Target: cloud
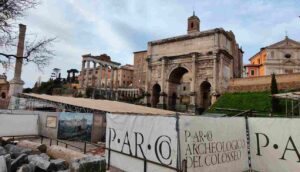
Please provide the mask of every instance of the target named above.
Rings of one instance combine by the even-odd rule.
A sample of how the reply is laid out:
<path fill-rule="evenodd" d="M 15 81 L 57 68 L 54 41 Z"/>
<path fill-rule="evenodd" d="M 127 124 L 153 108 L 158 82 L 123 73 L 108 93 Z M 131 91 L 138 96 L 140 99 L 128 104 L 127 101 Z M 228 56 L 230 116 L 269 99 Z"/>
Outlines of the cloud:
<path fill-rule="evenodd" d="M 86 53 L 99 54 L 105 53 L 111 56 L 114 61 L 118 61 L 124 64 L 129 63 L 133 63 L 133 56 L 132 52 L 147 49 L 147 41 L 150 41 L 185 34 L 187 18 L 192 14 L 193 8 L 201 21 L 201 30 L 223 27 L 224 29 L 233 31 L 238 42 L 245 52 L 244 57 L 244 62 L 247 63 L 249 57 L 256 53 L 260 48 L 283 39 L 287 30 L 291 39 L 300 40 L 300 25 L 299 12 L 300 0 L 288 0 L 284 1 L 278 0 L 253 0 L 249 1 L 237 0 L 217 0 L 213 1 L 209 0 L 188 0 L 184 1 L 176 0 L 91 0 L 43 0 L 43 3 L 35 9 L 30 10 L 25 18 L 21 22 L 27 24 L 28 28 L 28 33 L 35 33 L 40 37 L 49 36 L 47 37 L 57 36 L 59 41 L 54 46 L 56 55 L 49 66 L 45 68 L 44 73 L 40 73 L 33 64 L 25 65 L 22 76 L 27 86 L 32 86 L 41 74 L 43 80 L 47 80 L 50 76 L 51 70 L 55 67 L 61 68 L 64 76 L 67 69 L 76 68 L 80 70 L 81 66 L 81 55 Z M 12 78 L 12 72 L 11 70 L 8 77 Z"/>

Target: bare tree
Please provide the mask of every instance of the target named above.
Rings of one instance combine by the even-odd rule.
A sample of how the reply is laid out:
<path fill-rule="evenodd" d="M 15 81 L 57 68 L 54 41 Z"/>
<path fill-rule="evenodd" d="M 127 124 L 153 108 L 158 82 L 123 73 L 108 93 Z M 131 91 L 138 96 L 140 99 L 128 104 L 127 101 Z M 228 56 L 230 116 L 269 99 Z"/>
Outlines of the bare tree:
<path fill-rule="evenodd" d="M 36 64 L 39 69 L 41 69 L 49 64 L 50 59 L 54 56 L 54 52 L 50 48 L 56 38 L 52 38 L 36 39 L 33 41 L 26 41 L 25 51 L 23 57 L 17 57 L 17 55 L 11 53 L 1 52 L 2 51 L 7 48 L 11 50 L 16 47 L 17 35 L 14 31 L 16 27 L 16 23 L 20 18 L 24 17 L 26 10 L 36 7 L 39 3 L 39 0 L 0 0 L 0 47 L 2 47 L 0 52 L 0 64 L 5 65 L 9 65 L 9 63 L 17 58 L 24 58 L 26 64 L 31 62 Z"/>

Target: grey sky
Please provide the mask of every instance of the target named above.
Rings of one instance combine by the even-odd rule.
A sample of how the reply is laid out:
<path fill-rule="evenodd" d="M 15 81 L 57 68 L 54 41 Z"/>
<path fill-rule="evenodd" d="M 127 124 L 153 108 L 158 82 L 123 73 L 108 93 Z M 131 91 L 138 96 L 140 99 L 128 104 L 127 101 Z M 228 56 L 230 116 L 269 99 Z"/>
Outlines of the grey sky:
<path fill-rule="evenodd" d="M 55 45 L 56 56 L 48 67 L 44 69 L 44 73 L 39 73 L 38 69 L 33 65 L 25 65 L 22 76 L 26 86 L 32 86 L 37 80 L 40 75 L 44 81 L 49 79 L 52 69 L 55 67 L 61 68 L 64 77 L 67 69 L 76 68 L 80 70 L 81 66 L 81 55 L 91 53 L 95 55 L 105 53 L 111 56 L 112 60 L 121 62 L 122 64 L 133 63 L 133 51 L 145 50 L 147 46 L 148 41 L 185 34 L 186 32 L 186 22 L 194 8 L 201 21 L 201 30 L 205 30 L 220 27 L 233 31 L 238 42 L 245 52 L 244 57 L 244 63 L 248 63 L 248 59 L 261 48 L 284 38 L 286 30 L 288 33 L 289 37 L 300 42 L 300 1 L 298 0 L 224 0 L 105 0 L 43 0 L 41 5 L 36 8 L 29 11 L 26 16 L 21 22 L 27 25 L 27 29 L 28 33 L 37 33 L 40 37 L 49 36 L 58 36 L 58 41 Z M 12 71 L 8 75 L 10 80 L 12 76 Z"/>

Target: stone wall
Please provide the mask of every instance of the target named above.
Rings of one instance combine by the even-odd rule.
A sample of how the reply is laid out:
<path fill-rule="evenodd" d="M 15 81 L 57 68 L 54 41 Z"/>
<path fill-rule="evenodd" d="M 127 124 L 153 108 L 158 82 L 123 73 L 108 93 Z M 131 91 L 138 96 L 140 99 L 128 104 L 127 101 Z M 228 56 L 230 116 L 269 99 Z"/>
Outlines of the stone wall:
<path fill-rule="evenodd" d="M 241 78 L 231 79 L 228 87 L 227 92 L 250 92 L 265 91 L 270 90 L 271 82 L 271 76 L 269 75 L 267 76 L 262 76 L 246 78 Z M 276 75 L 276 78 L 279 90 L 287 90 L 300 89 L 300 73 L 296 73 L 292 74 L 280 74 Z"/>

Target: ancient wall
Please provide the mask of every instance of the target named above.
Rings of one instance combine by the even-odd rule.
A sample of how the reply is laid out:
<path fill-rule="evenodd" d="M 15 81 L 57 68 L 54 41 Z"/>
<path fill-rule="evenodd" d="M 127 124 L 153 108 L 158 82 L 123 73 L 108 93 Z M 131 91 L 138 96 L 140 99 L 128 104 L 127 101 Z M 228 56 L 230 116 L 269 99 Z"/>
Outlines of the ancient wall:
<path fill-rule="evenodd" d="M 134 88 L 138 88 L 145 89 L 146 80 L 147 64 L 146 57 L 147 59 L 147 51 L 142 51 L 138 52 L 134 52 L 134 67 L 133 86 Z"/>
<path fill-rule="evenodd" d="M 270 90 L 271 80 L 271 76 L 269 75 L 267 76 L 262 76 L 246 78 L 241 78 L 231 79 L 228 87 L 227 92 L 253 92 Z M 285 90 L 300 89 L 300 73 L 296 73 L 292 74 L 280 74 L 276 75 L 276 78 L 279 90 Z"/>
<path fill-rule="evenodd" d="M 156 60 L 161 57 L 166 56 L 173 56 L 185 54 L 188 54 L 192 52 L 203 52 L 214 51 L 215 39 L 214 34 L 210 36 L 202 37 L 190 39 L 188 39 L 181 41 L 177 41 L 166 43 L 156 45 L 152 45 L 150 49 L 150 52 L 153 60 Z M 149 52 L 149 47 L 148 50 Z"/>

